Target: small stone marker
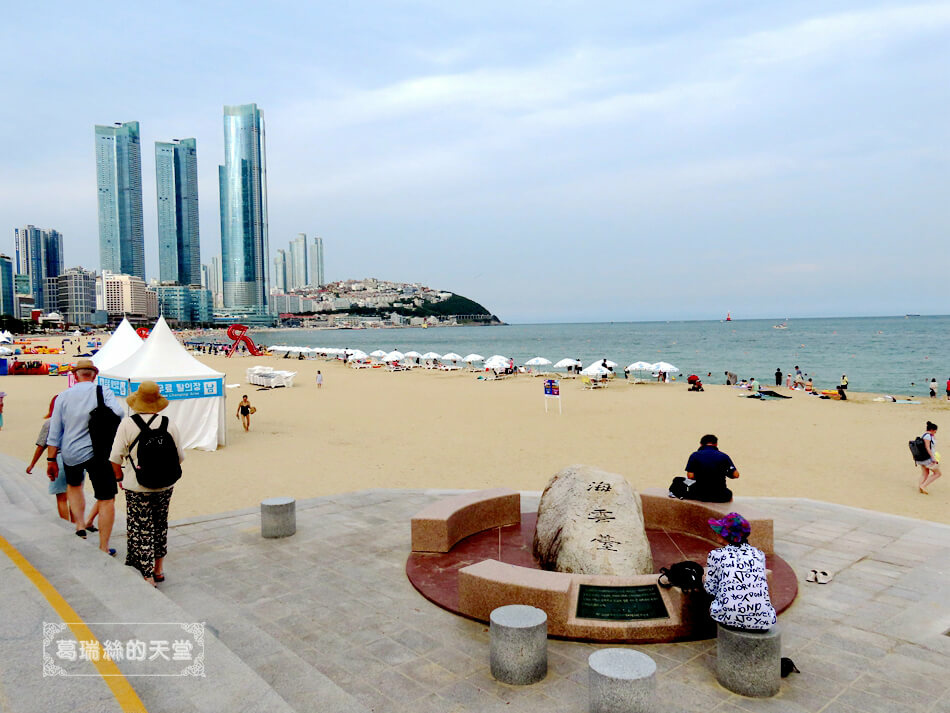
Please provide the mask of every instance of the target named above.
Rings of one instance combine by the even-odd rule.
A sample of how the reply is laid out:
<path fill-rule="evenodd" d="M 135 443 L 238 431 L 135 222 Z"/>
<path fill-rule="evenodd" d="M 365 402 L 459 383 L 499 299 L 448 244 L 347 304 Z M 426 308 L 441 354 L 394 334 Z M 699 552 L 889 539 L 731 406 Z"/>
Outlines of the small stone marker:
<path fill-rule="evenodd" d="M 265 538 L 279 538 L 291 536 L 296 533 L 295 499 L 290 497 L 276 497 L 263 500 L 261 504 L 261 535 Z"/>
<path fill-rule="evenodd" d="M 589 656 L 589 692 L 591 713 L 654 713 L 656 692 L 656 663 L 650 656 L 631 649 L 608 648 L 599 650 Z"/>
<path fill-rule="evenodd" d="M 514 685 L 532 684 L 545 678 L 547 671 L 547 615 L 543 610 L 527 605 L 509 605 L 495 608 L 490 615 L 490 665 L 492 676 L 501 682 Z"/>
<path fill-rule="evenodd" d="M 738 631 L 717 625 L 717 649 L 716 672 L 717 680 L 722 686 L 735 693 L 751 697 L 768 697 L 776 695 L 779 691 L 781 680 L 781 633 L 777 623 L 771 630 L 760 632 Z"/>

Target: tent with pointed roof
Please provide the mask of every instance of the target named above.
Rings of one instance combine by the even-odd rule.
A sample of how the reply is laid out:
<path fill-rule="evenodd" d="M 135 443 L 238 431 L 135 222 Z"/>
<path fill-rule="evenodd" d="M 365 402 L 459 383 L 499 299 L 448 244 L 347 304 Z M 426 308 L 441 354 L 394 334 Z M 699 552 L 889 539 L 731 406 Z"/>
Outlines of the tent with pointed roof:
<path fill-rule="evenodd" d="M 126 360 L 139 350 L 143 344 L 143 340 L 124 317 L 122 321 L 102 347 L 93 355 L 91 360 L 101 372 L 114 366 Z"/>
<path fill-rule="evenodd" d="M 184 441 L 181 447 L 213 450 L 226 443 L 224 375 L 194 358 L 178 341 L 161 316 L 149 336 L 137 351 L 121 362 L 100 370 L 99 383 L 112 389 L 116 396 L 123 399 L 135 391 L 143 381 L 151 380 L 158 383 L 162 394 L 171 403 L 162 413 L 175 422 Z"/>

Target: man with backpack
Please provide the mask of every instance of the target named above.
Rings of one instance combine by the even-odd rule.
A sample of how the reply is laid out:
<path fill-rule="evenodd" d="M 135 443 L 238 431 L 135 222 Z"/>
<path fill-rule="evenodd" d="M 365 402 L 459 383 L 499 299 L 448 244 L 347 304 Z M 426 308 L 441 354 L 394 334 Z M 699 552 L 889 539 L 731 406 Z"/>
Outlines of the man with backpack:
<path fill-rule="evenodd" d="M 47 475 L 52 482 L 58 475 L 57 454 L 61 454 L 66 475 L 67 499 L 78 537 L 86 539 L 83 482 L 87 472 L 99 507 L 99 541 L 101 550 L 113 556 L 116 550 L 108 548 L 114 520 L 114 499 L 117 492 L 117 484 L 108 460 L 116 428 L 123 415 L 122 409 L 111 390 L 94 384 L 99 371 L 90 359 L 80 359 L 72 369 L 77 383 L 57 396 L 52 415 L 47 443 Z"/>
<path fill-rule="evenodd" d="M 127 507 L 127 555 L 125 564 L 139 570 L 145 580 L 153 585 L 164 581 L 164 558 L 167 553 L 167 525 L 169 505 L 174 485 L 181 476 L 181 463 L 184 459 L 180 434 L 174 423 L 160 413 L 169 403 L 155 382 L 145 380 L 126 400 L 132 413 L 120 423 L 110 457 L 115 479 L 123 482 Z"/>

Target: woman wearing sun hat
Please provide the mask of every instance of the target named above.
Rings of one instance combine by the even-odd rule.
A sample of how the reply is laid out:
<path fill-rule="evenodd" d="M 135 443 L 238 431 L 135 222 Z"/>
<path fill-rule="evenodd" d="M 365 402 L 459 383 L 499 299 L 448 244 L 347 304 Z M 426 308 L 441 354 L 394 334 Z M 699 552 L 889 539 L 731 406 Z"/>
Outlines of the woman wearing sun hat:
<path fill-rule="evenodd" d="M 179 431 L 173 422 L 160 414 L 168 405 L 168 400 L 161 395 L 159 387 L 154 381 L 144 381 L 126 400 L 133 414 L 121 420 L 114 442 L 110 458 L 117 479 L 123 482 L 127 504 L 127 551 L 126 564 L 139 570 L 145 579 L 152 584 L 164 581 L 163 560 L 167 553 L 167 522 L 169 506 L 174 484 L 156 488 L 145 487 L 136 479 L 136 465 L 141 466 L 138 446 L 142 431 L 134 416 L 139 415 L 139 422 L 151 430 L 159 430 L 164 426 L 173 439 L 180 464 L 184 459 Z M 132 466 L 122 470 L 125 462 Z"/>
<path fill-rule="evenodd" d="M 708 523 L 726 546 L 710 551 L 707 560 L 707 569 L 704 585 L 706 592 L 714 597 L 710 607 L 710 617 L 721 625 L 740 630 L 765 631 L 775 625 L 777 618 L 769 597 L 765 556 L 763 552 L 747 543 L 751 528 L 747 520 L 737 513 L 732 512 L 719 519 L 709 519 Z"/>

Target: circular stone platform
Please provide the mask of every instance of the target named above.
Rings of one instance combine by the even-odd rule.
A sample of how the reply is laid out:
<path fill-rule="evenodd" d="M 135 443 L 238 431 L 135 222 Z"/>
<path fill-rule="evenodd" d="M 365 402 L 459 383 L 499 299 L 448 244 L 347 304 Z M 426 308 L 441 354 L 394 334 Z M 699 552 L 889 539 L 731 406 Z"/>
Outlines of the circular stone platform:
<path fill-rule="evenodd" d="M 487 530 L 461 540 L 447 553 L 411 552 L 406 563 L 407 576 L 414 587 L 427 599 L 439 606 L 462 616 L 459 606 L 458 577 L 459 570 L 487 559 L 494 559 L 510 564 L 537 569 L 541 569 L 533 555 L 532 548 L 537 519 L 537 512 L 522 512 L 520 524 L 501 527 Z M 718 547 L 714 542 L 695 536 L 662 530 L 648 529 L 646 533 L 649 541 L 656 570 L 679 561 L 692 560 L 704 564 L 709 551 Z M 778 555 L 766 555 L 766 565 L 772 572 L 770 591 L 773 605 L 779 614 L 792 604 L 798 592 L 797 578 L 791 567 Z"/>

